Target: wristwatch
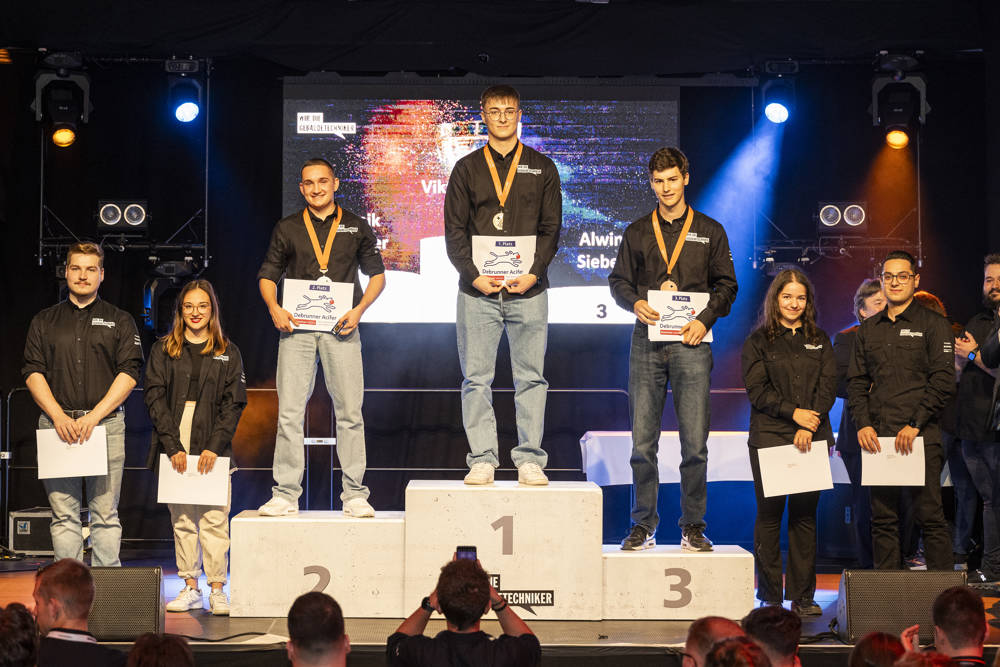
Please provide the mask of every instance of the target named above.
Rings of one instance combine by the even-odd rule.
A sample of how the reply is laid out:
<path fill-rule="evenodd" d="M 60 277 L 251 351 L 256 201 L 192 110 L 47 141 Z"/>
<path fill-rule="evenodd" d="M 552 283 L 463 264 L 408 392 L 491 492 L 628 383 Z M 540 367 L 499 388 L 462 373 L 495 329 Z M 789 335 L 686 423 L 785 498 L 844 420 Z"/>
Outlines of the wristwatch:
<path fill-rule="evenodd" d="M 919 428 L 915 419 L 911 419 L 908 423 L 908 426 L 912 428 Z"/>
<path fill-rule="evenodd" d="M 423 610 L 433 613 L 436 609 L 431 605 L 429 596 L 425 596 L 422 600 L 420 605 Z"/>
<path fill-rule="evenodd" d="M 968 354 L 968 359 L 970 362 L 974 362 L 977 354 L 980 348 L 978 346 Z"/>

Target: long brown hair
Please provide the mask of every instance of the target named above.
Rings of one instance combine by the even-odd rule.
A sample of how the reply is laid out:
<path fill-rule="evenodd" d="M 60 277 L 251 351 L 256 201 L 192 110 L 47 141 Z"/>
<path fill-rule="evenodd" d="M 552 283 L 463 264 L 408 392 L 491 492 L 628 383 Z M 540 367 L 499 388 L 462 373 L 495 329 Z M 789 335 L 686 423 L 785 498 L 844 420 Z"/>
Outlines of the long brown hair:
<path fill-rule="evenodd" d="M 221 314 L 217 297 L 213 287 L 209 281 L 202 279 L 196 279 L 187 283 L 181 290 L 176 299 L 174 321 L 171 332 L 163 338 L 164 347 L 168 355 L 172 358 L 179 358 L 183 350 L 185 325 L 182 312 L 183 303 L 186 295 L 194 289 L 201 289 L 208 294 L 212 310 L 208 327 L 208 337 L 201 351 L 202 355 L 217 355 L 224 354 L 229 342 L 221 327 Z"/>
<path fill-rule="evenodd" d="M 806 291 L 806 305 L 801 317 L 802 328 L 806 339 L 811 342 L 816 342 L 819 337 L 816 321 L 817 313 L 813 286 L 807 276 L 797 268 L 789 268 L 781 271 L 775 276 L 767 291 L 758 321 L 757 328 L 764 331 L 769 341 L 775 340 L 782 332 L 784 328 L 781 322 L 781 314 L 778 304 L 779 296 L 786 285 L 793 282 L 803 285 Z"/>

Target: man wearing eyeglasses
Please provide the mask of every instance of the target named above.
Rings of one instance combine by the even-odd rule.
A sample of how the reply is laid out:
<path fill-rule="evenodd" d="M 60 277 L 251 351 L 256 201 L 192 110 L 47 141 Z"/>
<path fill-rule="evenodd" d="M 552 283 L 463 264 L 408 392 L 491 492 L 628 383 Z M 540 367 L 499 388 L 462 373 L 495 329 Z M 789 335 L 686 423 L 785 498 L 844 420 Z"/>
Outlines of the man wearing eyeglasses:
<path fill-rule="evenodd" d="M 848 373 L 848 404 L 858 430 L 858 442 L 868 452 L 881 452 L 878 437 L 893 437 L 895 451 L 904 455 L 911 454 L 915 437 L 923 437 L 925 462 L 925 484 L 921 487 L 871 486 L 873 556 L 875 569 L 900 569 L 902 565 L 898 532 L 897 506 L 900 493 L 910 494 L 917 522 L 922 528 L 928 570 L 952 570 L 953 564 L 949 528 L 944 516 L 941 499 L 940 476 L 944 457 L 938 417 L 940 411 L 955 389 L 953 334 L 947 319 L 919 304 L 913 297 L 920 281 L 914 257 L 905 251 L 893 251 L 888 254 L 882 266 L 881 278 L 887 306 L 884 311 L 867 319 L 859 326 Z"/>
<path fill-rule="evenodd" d="M 449 179 L 444 209 L 445 237 L 448 256 L 460 275 L 456 317 L 459 359 L 464 378 L 462 386 L 463 421 L 470 447 L 466 485 L 492 485 L 495 468 L 499 466 L 497 431 L 491 390 L 500 338 L 506 330 L 511 354 L 518 441 L 511 454 L 521 485 L 545 485 L 549 482 L 543 471 L 548 457 L 541 444 L 548 384 L 543 375 L 548 320 L 547 267 L 555 256 L 561 224 L 561 196 L 559 175 L 551 159 L 518 141 L 521 112 L 518 92 L 511 86 L 488 87 L 481 96 L 481 117 L 487 128 L 488 144 L 458 160 Z M 490 255 L 476 248 L 490 247 Z"/>

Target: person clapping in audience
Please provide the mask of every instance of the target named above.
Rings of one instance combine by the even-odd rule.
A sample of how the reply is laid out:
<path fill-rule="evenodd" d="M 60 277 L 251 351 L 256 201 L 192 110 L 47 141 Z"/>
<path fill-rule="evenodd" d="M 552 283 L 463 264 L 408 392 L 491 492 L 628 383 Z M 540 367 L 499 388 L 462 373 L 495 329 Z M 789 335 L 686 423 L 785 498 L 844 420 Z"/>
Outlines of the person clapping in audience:
<path fill-rule="evenodd" d="M 885 632 L 872 632 L 862 637 L 851 650 L 848 661 L 848 667 L 890 667 L 904 654 L 905 650 L 900 638 Z"/>
<path fill-rule="evenodd" d="M 836 363 L 828 335 L 816 326 L 816 308 L 813 288 L 808 278 L 799 269 L 786 269 L 776 275 L 768 290 L 757 328 L 745 342 L 742 353 L 743 376 L 751 408 L 749 438 L 750 458 L 758 510 L 754 530 L 754 555 L 758 578 L 757 598 L 769 605 L 780 605 L 783 599 L 792 599 L 792 610 L 800 615 L 820 615 L 822 611 L 815 601 L 816 512 L 820 493 L 816 491 L 766 497 L 764 493 L 758 449 L 792 444 L 803 453 L 809 451 L 814 441 L 832 445 L 833 439 L 828 413 L 834 402 L 836 389 Z M 786 502 L 788 506 L 788 564 L 782 592 L 781 524 Z"/>

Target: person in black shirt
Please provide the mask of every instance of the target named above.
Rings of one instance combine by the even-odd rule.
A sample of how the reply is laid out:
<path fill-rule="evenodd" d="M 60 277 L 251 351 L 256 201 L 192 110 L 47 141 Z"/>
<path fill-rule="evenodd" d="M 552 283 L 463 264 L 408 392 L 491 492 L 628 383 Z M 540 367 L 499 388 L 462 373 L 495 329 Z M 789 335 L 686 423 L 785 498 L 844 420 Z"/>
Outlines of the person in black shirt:
<path fill-rule="evenodd" d="M 126 663 L 126 655 L 112 648 L 98 644 L 96 639 L 88 630 L 88 618 L 95 595 L 93 578 L 88 567 L 76 559 L 66 558 L 45 566 L 36 572 L 33 594 L 37 624 L 41 638 L 38 653 L 38 667 L 123 667 Z"/>
<path fill-rule="evenodd" d="M 62 441 L 69 443 L 89 440 L 95 426 L 102 425 L 106 431 L 108 471 L 105 476 L 43 479 L 53 516 L 51 531 L 55 558 L 83 559 L 84 547 L 80 514 L 84 483 L 87 489 L 92 547 L 92 563 L 96 566 L 119 566 L 121 531 L 118 508 L 125 455 L 125 425 L 122 404 L 137 383 L 143 360 L 140 339 L 132 315 L 98 298 L 98 291 L 104 276 L 102 248 L 92 243 L 76 243 L 68 249 L 65 275 L 69 292 L 68 299 L 37 314 L 31 322 L 24 349 L 25 364 L 21 372 L 32 397 L 44 413 L 39 418 L 39 429 L 54 429 Z"/>
<path fill-rule="evenodd" d="M 562 219 L 560 181 L 553 161 L 519 141 L 517 133 L 522 114 L 518 92 L 510 86 L 494 86 L 481 93 L 481 114 L 489 135 L 487 145 L 458 160 L 449 178 L 444 207 L 445 240 L 448 257 L 460 275 L 456 317 L 459 357 L 464 379 L 462 385 L 463 422 L 470 447 L 466 484 L 481 485 L 492 484 L 499 461 L 496 421 L 491 391 L 500 336 L 506 331 L 511 354 L 518 442 L 510 454 L 522 485 L 544 485 L 549 482 L 543 471 L 548 459 L 542 445 L 547 384 L 543 374 L 548 322 L 547 267 L 555 256 Z M 501 260 L 523 272 L 504 281 L 487 272 Z M 490 255 L 474 253 L 477 244 L 503 244 L 506 249 Z M 517 243 L 533 242 L 533 256 L 521 257 Z"/>
<path fill-rule="evenodd" d="M 321 363 L 336 417 L 337 453 L 341 465 L 343 513 L 352 517 L 372 517 L 375 511 L 368 501 L 370 490 L 362 484 L 366 466 L 365 436 L 362 408 L 364 390 L 360 332 L 357 327 L 362 316 L 385 288 L 385 269 L 375 236 L 366 220 L 338 206 L 333 197 L 340 183 L 328 161 L 317 158 L 304 162 L 299 189 L 307 203 L 305 209 L 280 220 L 275 226 L 265 258 L 258 272 L 259 289 L 279 336 L 276 382 L 278 398 L 278 426 L 273 463 L 274 485 L 271 499 L 258 509 L 262 516 L 279 516 L 297 513 L 304 469 L 303 429 L 306 405 L 314 387 L 317 363 Z M 277 283 L 284 279 L 319 281 L 323 276 L 333 282 L 354 284 L 353 307 L 339 319 L 333 331 L 295 330 L 299 323 L 277 300 Z M 371 278 L 362 294 L 358 274 L 358 268 Z"/>
<path fill-rule="evenodd" d="M 188 455 L 198 455 L 197 469 L 200 474 L 211 472 L 218 456 L 232 457 L 231 443 L 241 414 L 247 402 L 245 381 L 240 350 L 223 333 L 217 296 L 208 280 L 192 280 L 184 286 L 177 297 L 172 331 L 153 345 L 146 371 L 145 400 L 154 429 L 147 465 L 152 468 L 158 461 L 160 452 L 166 453 L 174 470 L 182 474 L 187 470 Z M 187 583 L 176 598 L 166 605 L 167 612 L 202 608 L 202 597 L 198 585 L 203 563 L 207 582 L 211 588 L 209 606 L 214 615 L 228 615 L 229 603 L 223 589 L 227 576 L 227 554 L 229 547 L 229 508 L 231 483 L 225 506 L 169 504 L 173 528 L 178 574 Z"/>
<path fill-rule="evenodd" d="M 962 453 L 976 489 L 983 499 L 983 526 L 984 548 L 982 564 L 979 573 L 970 573 L 970 578 L 981 581 L 1000 581 L 1000 509 L 995 505 L 1000 504 L 1000 447 L 995 426 L 992 422 L 994 387 L 998 371 L 985 365 L 979 341 L 986 342 L 1000 307 L 1000 253 L 985 256 L 982 298 L 984 309 L 969 321 L 962 336 L 955 340 L 955 357 L 961 368 L 956 404 L 957 416 L 956 436 L 961 439 Z"/>
<path fill-rule="evenodd" d="M 743 377 L 751 407 L 749 438 L 750 455 L 757 505 L 754 539 L 754 553 L 758 576 L 758 598 L 768 604 L 780 604 L 784 598 L 792 601 L 792 610 L 801 615 L 820 615 L 821 610 L 814 600 L 816 581 L 816 513 L 820 491 L 768 497 L 764 495 L 758 449 L 793 444 L 800 451 L 809 451 L 814 442 L 830 447 L 834 441 L 828 413 L 835 400 L 836 382 L 836 363 L 828 335 L 816 326 L 816 312 L 813 286 L 805 275 L 797 269 L 786 269 L 776 275 L 767 292 L 758 327 L 745 342 L 742 352 Z M 782 596 L 782 567 L 780 532 L 786 501 L 788 506 L 788 561 Z"/>
<path fill-rule="evenodd" d="M 615 302 L 636 315 L 629 361 L 629 390 L 633 444 L 631 462 L 635 489 L 631 531 L 622 544 L 623 551 L 652 548 L 658 523 L 657 498 L 659 481 L 657 455 L 661 421 L 669 381 L 672 389 L 681 445 L 681 545 L 686 551 L 712 551 L 712 542 L 705 536 L 707 491 L 707 442 L 710 418 L 710 374 L 713 362 L 710 344 L 701 342 L 717 319 L 728 314 L 738 290 L 727 234 L 720 223 L 688 207 L 684 191 L 689 179 L 689 162 L 680 149 L 669 147 L 658 150 L 649 161 L 650 185 L 658 201 L 657 209 L 630 224 L 624 233 L 609 283 Z M 661 289 L 709 293 L 707 306 L 681 329 L 684 342 L 654 342 L 648 340 L 648 326 L 656 323 L 660 315 L 648 304 L 648 291 Z M 658 225 L 665 249 L 672 249 L 671 269 L 661 250 L 653 225 Z M 685 226 L 690 229 L 680 238 Z"/>
<path fill-rule="evenodd" d="M 897 507 L 900 493 L 912 494 L 915 517 L 923 532 L 928 570 L 951 570 L 953 566 L 950 534 L 942 509 L 940 479 L 943 460 L 938 414 L 955 390 L 952 328 L 945 318 L 921 306 L 912 298 L 919 283 L 914 257 L 903 251 L 892 251 L 882 264 L 882 284 L 888 305 L 885 311 L 864 321 L 858 329 L 848 375 L 849 407 L 858 430 L 859 445 L 868 452 L 880 452 L 879 437 L 894 437 L 894 450 L 905 455 L 911 453 L 914 438 L 921 435 L 924 445 L 925 479 L 922 487 L 874 486 L 870 487 L 874 562 L 876 569 L 900 569 L 901 563 Z"/>
<path fill-rule="evenodd" d="M 301 595 L 294 601 L 287 614 L 287 624 L 289 639 L 286 645 L 287 658 L 293 667 L 311 667 L 317 665 L 328 667 L 345 667 L 346 658 L 351 649 L 349 636 L 345 632 L 344 618 L 340 605 L 330 596 L 321 592 L 313 591 Z"/>
<path fill-rule="evenodd" d="M 391 667 L 462 667 L 468 665 L 487 667 L 531 667 L 540 661 L 541 647 L 533 632 L 489 583 L 489 577 L 477 561 L 456 559 L 443 566 L 436 588 L 387 640 L 387 656 Z M 480 629 L 480 620 L 489 608 L 493 608 L 504 634 L 494 640 Z M 431 615 L 435 611 L 445 615 L 447 629 L 430 638 L 422 634 Z"/>
<path fill-rule="evenodd" d="M 871 569 L 873 565 L 871 534 L 871 514 L 868 487 L 861 486 L 861 449 L 857 439 L 857 429 L 846 406 L 847 392 L 847 373 L 859 324 L 855 325 L 836 333 L 833 343 L 834 354 L 837 365 L 837 397 L 844 399 L 836 447 L 844 464 L 852 487 L 851 512 L 857 564 L 860 568 Z M 853 300 L 853 312 L 859 323 L 885 309 L 885 300 L 879 280 L 867 279 L 859 285 Z"/>

